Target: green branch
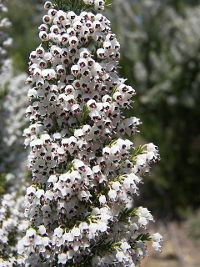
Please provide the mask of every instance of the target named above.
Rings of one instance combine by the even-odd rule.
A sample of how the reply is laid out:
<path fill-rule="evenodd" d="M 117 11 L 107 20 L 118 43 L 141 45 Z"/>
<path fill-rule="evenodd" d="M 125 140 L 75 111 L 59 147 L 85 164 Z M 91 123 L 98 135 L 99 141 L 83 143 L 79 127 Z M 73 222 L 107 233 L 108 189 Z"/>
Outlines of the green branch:
<path fill-rule="evenodd" d="M 54 7 L 57 9 L 58 9 L 62 10 L 66 12 L 69 11 L 73 11 L 78 13 L 82 11 L 87 9 L 91 9 L 91 7 L 90 6 L 86 6 L 82 0 L 53 0 Z"/>

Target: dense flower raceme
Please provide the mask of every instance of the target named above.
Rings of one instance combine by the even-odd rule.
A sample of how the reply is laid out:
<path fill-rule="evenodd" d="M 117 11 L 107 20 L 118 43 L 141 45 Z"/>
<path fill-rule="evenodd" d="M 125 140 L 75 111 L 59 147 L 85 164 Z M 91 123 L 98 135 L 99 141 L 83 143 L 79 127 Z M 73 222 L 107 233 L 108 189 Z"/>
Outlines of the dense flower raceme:
<path fill-rule="evenodd" d="M 11 76 L 11 71 L 12 67 L 11 66 L 11 62 L 7 57 L 7 48 L 11 42 L 10 40 L 11 40 L 6 33 L 11 24 L 7 18 L 5 17 L 7 10 L 4 1 L 0 0 L 0 116 L 3 118 L 3 104 L 5 97 L 5 86 L 8 82 Z M 4 129 L 3 120 L 2 118 L 1 120 L 0 127 L 0 173 L 3 170 L 2 163 L 3 158 L 5 158 L 4 151 L 5 153 L 4 146 L 4 145 L 2 141 L 3 137 L 3 133 Z"/>
<path fill-rule="evenodd" d="M 7 34 L 7 31 L 11 24 L 5 16 L 7 11 L 5 4 L 7 2 L 0 0 L 0 119 L 0 180 L 0 266 L 7 267 L 13 266 L 16 261 L 17 249 L 16 245 L 18 241 L 23 235 L 28 226 L 28 222 L 24 217 L 24 200 L 23 193 L 25 190 L 25 171 L 26 167 L 24 161 L 26 158 L 23 149 L 22 135 L 23 129 L 26 123 L 24 119 L 24 113 L 23 109 L 26 105 L 26 97 L 27 87 L 23 86 L 27 76 L 23 74 L 13 78 L 12 71 L 12 63 L 7 54 L 7 48 L 11 45 L 12 41 Z"/>
<path fill-rule="evenodd" d="M 7 49 L 12 43 L 12 39 L 6 34 L 7 30 L 11 25 L 10 21 L 6 17 L 7 8 L 6 8 L 4 0 L 0 0 L 0 88 L 3 85 L 6 78 L 6 77 L 9 78 L 10 71 L 10 61 L 6 59 L 7 57 Z"/>
<path fill-rule="evenodd" d="M 7 164 L 11 165 L 12 170 L 22 161 L 21 156 L 23 153 L 19 154 L 19 150 L 23 151 L 23 144 L 22 133 L 26 123 L 26 120 L 24 120 L 24 108 L 27 101 L 26 97 L 26 93 L 28 89 L 24 84 L 26 78 L 26 74 L 21 74 L 15 77 L 13 77 L 12 61 L 8 57 L 7 52 L 7 48 L 12 44 L 12 40 L 7 33 L 8 30 L 11 25 L 10 21 L 6 17 L 7 8 L 5 5 L 7 1 L 0 0 L 0 115 L 1 119 L 0 136 L 0 172 L 5 172 L 7 169 Z"/>
<path fill-rule="evenodd" d="M 40 46 L 30 54 L 30 62 L 29 67 L 30 75 L 27 80 L 32 86 L 28 93 L 30 104 L 26 111 L 30 119 L 30 126 L 25 131 L 25 146 L 30 146 L 29 167 L 32 172 L 33 184 L 27 188 L 26 199 L 26 215 L 32 225 L 18 244 L 18 252 L 21 257 L 20 262 L 28 266 L 120 266 L 135 266 L 146 253 L 145 240 L 152 240 L 154 249 L 159 250 L 162 237 L 158 234 L 151 236 L 147 230 L 148 223 L 154 220 L 148 209 L 141 207 L 135 208 L 133 198 L 139 194 L 138 187 L 142 180 L 141 175 L 149 172 L 150 167 L 159 157 L 157 149 L 152 143 L 136 148 L 130 139 L 137 131 L 140 121 L 136 117 L 125 118 L 122 111 L 132 106 L 132 98 L 135 94 L 135 89 L 125 84 L 126 80 L 119 77 L 117 71 L 120 54 L 120 45 L 111 30 L 109 20 L 101 14 L 83 11 L 77 14 L 72 11 L 57 10 L 50 2 L 46 2 L 45 7 L 47 11 L 39 28 L 39 36 L 42 42 Z M 97 9 L 103 9 L 104 1 L 83 1 L 87 4 L 95 4 Z"/>
<path fill-rule="evenodd" d="M 1 116 L 0 143 L 0 266 L 7 267 L 13 266 L 16 261 L 17 249 L 16 244 L 22 237 L 29 224 L 29 223 L 24 216 L 24 196 L 27 185 L 26 178 L 27 169 L 26 162 L 27 153 L 23 150 L 23 142 L 22 133 L 26 123 L 27 123 L 24 117 L 24 111 L 26 104 L 27 98 L 26 96 L 28 88 L 23 85 L 28 75 L 24 74 L 21 74 L 7 81 L 7 92 L 2 101 L 0 116 Z"/>
<path fill-rule="evenodd" d="M 23 148 L 23 142 L 22 133 L 26 123 L 23 110 L 26 105 L 27 86 L 24 86 L 24 82 L 27 77 L 24 73 L 11 79 L 7 85 L 7 94 L 4 96 L 0 115 L 1 115 L 1 124 L 0 156 L 0 179 L 1 177 L 0 192 L 0 266 L 7 267 L 13 266 L 16 261 L 17 249 L 16 244 L 22 237 L 29 224 L 29 223 L 24 216 L 24 193 L 27 186 L 26 177 L 27 170 L 26 169 L 26 160 L 27 154 Z M 6 195 L 2 193 L 6 191 Z"/>
<path fill-rule="evenodd" d="M 26 158 L 26 154 L 23 148 L 23 140 L 22 135 L 24 127 L 25 128 L 27 121 L 24 117 L 26 112 L 24 110 L 27 105 L 27 99 L 26 95 L 27 95 L 28 86 L 24 85 L 25 81 L 27 78 L 27 74 L 20 74 L 15 77 L 12 77 L 8 83 L 7 81 L 7 94 L 4 96 L 0 115 L 2 116 L 2 125 L 0 133 L 1 133 L 0 150 L 0 156 L 1 162 L 0 167 L 0 171 L 4 172 L 6 171 L 10 171 L 15 169 L 19 169 L 19 165 L 23 165 L 23 163 Z"/>
<path fill-rule="evenodd" d="M 0 210 L 0 266 L 5 267 L 9 267 L 14 266 L 14 263 L 16 263 L 17 248 L 16 245 L 18 241 L 21 238 L 28 227 L 30 223 L 24 217 L 24 208 L 23 206 L 24 202 L 24 198 L 22 194 L 20 198 L 14 190 L 2 196 Z M 16 177 L 12 174 L 7 175 L 7 179 L 13 179 L 16 183 Z"/>
<path fill-rule="evenodd" d="M 27 86 L 24 86 L 24 82 L 27 77 L 24 73 L 15 77 L 13 77 L 7 85 L 7 93 L 3 100 L 1 114 L 2 121 L 0 147 L 0 173 L 1 177 L 5 177 L 1 186 L 5 188 L 6 194 L 0 195 L 0 266 L 7 267 L 13 266 L 16 261 L 17 249 L 16 244 L 22 237 L 29 224 L 29 223 L 24 216 L 24 195 L 26 183 L 25 179 L 26 175 L 26 153 L 23 149 L 22 137 L 21 137 L 26 121 L 24 118 L 23 109 L 26 105 L 26 98 Z"/>
<path fill-rule="evenodd" d="M 17 249 L 16 244 L 22 237 L 29 224 L 29 223 L 24 216 L 24 196 L 27 185 L 26 178 L 27 174 L 26 160 L 27 154 L 23 148 L 23 141 L 22 134 L 26 121 L 24 118 L 24 110 L 26 103 L 27 86 L 24 86 L 24 82 L 27 77 L 24 73 L 11 79 L 7 86 L 7 93 L 2 104 L 1 117 L 2 121 L 0 147 L 0 179 L 1 177 L 0 192 L 0 266 L 7 267 L 13 266 L 16 261 Z"/>
<path fill-rule="evenodd" d="M 6 48 L 10 46 L 12 42 L 12 39 L 7 35 L 6 31 L 11 25 L 10 21 L 5 16 L 7 9 L 5 5 L 5 1 L 4 0 L 0 0 L 0 33 L 1 31 L 0 38 L 0 64 L 2 65 L 4 57 L 5 57 L 7 53 L 6 52 Z"/>

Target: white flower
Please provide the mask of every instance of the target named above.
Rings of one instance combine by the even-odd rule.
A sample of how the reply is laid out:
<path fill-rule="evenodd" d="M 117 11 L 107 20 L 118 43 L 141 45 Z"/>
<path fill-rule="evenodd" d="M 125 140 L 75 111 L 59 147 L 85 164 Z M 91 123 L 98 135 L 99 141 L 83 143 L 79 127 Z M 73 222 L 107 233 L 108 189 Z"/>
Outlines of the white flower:
<path fill-rule="evenodd" d="M 110 189 L 108 193 L 108 197 L 109 197 L 111 201 L 115 201 L 117 197 L 117 192 L 114 190 Z"/>
<path fill-rule="evenodd" d="M 31 228 L 27 230 L 26 235 L 26 236 L 30 238 L 34 238 L 36 235 L 36 230 L 32 228 Z"/>
<path fill-rule="evenodd" d="M 161 245 L 160 243 L 162 242 L 163 238 L 159 233 L 156 233 L 152 235 L 151 236 L 152 242 L 153 240 L 152 247 L 153 247 L 155 251 L 161 251 L 162 246 Z"/>
<path fill-rule="evenodd" d="M 38 228 L 38 230 L 41 235 L 45 235 L 46 233 L 46 229 L 44 225 L 40 225 Z"/>
<path fill-rule="evenodd" d="M 98 228 L 100 232 L 106 232 L 108 230 L 108 226 L 106 222 L 100 221 L 98 224 Z"/>
<path fill-rule="evenodd" d="M 152 246 L 155 251 L 161 251 L 162 246 L 161 245 L 159 242 L 154 242 L 153 241 Z"/>
<path fill-rule="evenodd" d="M 81 234 L 80 229 L 76 227 L 71 230 L 71 234 L 75 237 L 79 237 Z"/>
<path fill-rule="evenodd" d="M 54 232 L 54 236 L 56 236 L 60 238 L 61 236 L 62 238 L 63 233 L 63 229 L 59 227 L 57 228 L 55 228 Z"/>
<path fill-rule="evenodd" d="M 60 253 L 62 254 L 58 254 L 58 263 L 65 264 L 66 264 L 68 257 L 68 255 L 64 253 Z"/>
<path fill-rule="evenodd" d="M 105 195 L 102 195 L 99 197 L 99 201 L 101 205 L 104 205 L 106 203 L 106 199 Z"/>
<path fill-rule="evenodd" d="M 74 238 L 74 237 L 72 233 L 66 233 L 63 235 L 63 239 L 67 242 L 73 242 Z"/>
<path fill-rule="evenodd" d="M 118 262 L 122 263 L 123 262 L 126 260 L 126 255 L 121 251 L 117 251 L 116 256 L 116 260 L 117 258 Z"/>

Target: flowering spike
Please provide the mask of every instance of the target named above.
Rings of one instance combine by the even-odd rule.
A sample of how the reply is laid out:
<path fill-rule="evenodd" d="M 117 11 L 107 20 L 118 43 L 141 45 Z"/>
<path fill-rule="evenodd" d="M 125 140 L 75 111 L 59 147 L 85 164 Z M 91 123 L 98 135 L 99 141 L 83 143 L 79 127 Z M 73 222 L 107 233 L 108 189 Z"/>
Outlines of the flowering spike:
<path fill-rule="evenodd" d="M 26 198 L 26 216 L 30 219 L 32 226 L 18 245 L 19 251 L 27 265 L 34 266 L 57 266 L 61 264 L 68 266 L 112 266 L 116 263 L 120 266 L 134 266 L 145 254 L 146 249 L 145 242 L 150 239 L 147 229 L 148 223 L 154 219 L 151 214 L 145 207 L 134 208 L 134 199 L 139 193 L 138 187 L 142 180 L 140 176 L 149 171 L 150 167 L 158 158 L 158 150 L 152 143 L 136 149 L 131 140 L 141 122 L 136 117 L 124 118 L 123 111 L 131 107 L 135 90 L 130 86 L 126 85 L 126 79 L 120 78 L 118 72 L 118 64 L 120 56 L 120 45 L 111 29 L 109 20 L 100 13 L 73 10 L 67 11 L 56 9 L 56 6 L 62 6 L 63 1 L 56 1 L 57 5 L 53 5 L 49 1 L 44 5 L 47 12 L 39 28 L 40 46 L 30 54 L 29 77 L 27 81 L 32 86 L 29 90 L 30 105 L 27 110 L 30 120 L 30 126 L 25 132 L 26 136 L 25 145 L 30 146 L 29 167 L 32 172 L 32 185 L 27 189 Z M 84 0 L 85 4 L 92 5 L 98 10 L 102 10 L 105 4 L 103 0 Z M 72 1 L 66 1 L 69 6 Z M 77 3 L 82 1 L 74 1 L 73 4 Z M 153 240 L 160 239 L 155 236 Z M 108 251 L 104 249 L 107 245 Z"/>
<path fill-rule="evenodd" d="M 0 29 L 1 33 L 0 38 L 0 57 L 1 61 L 0 64 L 4 63 L 3 62 L 3 58 L 4 60 L 7 53 L 6 54 L 6 49 L 11 45 L 12 41 L 12 39 L 7 36 L 6 31 L 11 25 L 10 21 L 4 15 L 7 11 L 7 9 L 4 3 L 6 1 L 0 0 Z"/>
<path fill-rule="evenodd" d="M 12 77 L 12 61 L 8 58 L 7 49 L 12 43 L 11 38 L 7 35 L 7 31 L 11 24 L 9 20 L 5 17 L 7 10 L 6 1 L 0 0 L 0 118 L 1 116 L 0 129 L 0 266 L 16 266 L 16 261 L 17 249 L 16 245 L 18 241 L 23 235 L 28 226 L 28 221 L 24 221 L 24 214 L 23 210 L 24 198 L 21 191 L 25 191 L 24 181 L 25 165 L 24 161 L 25 155 L 21 141 L 22 130 L 26 123 L 24 116 L 23 107 L 26 106 L 26 93 L 28 88 L 24 87 L 24 82 L 26 78 L 26 74 L 22 74 L 16 77 Z"/>
<path fill-rule="evenodd" d="M 7 8 L 4 0 L 0 0 L 0 89 L 1 91 L 5 83 L 6 82 L 7 82 L 10 77 L 10 62 L 11 61 L 7 60 L 7 52 L 8 46 L 9 48 L 12 43 L 12 39 L 7 35 L 7 30 L 11 25 L 11 24 L 9 20 L 5 15 L 7 11 Z M 1 98 L 2 93 L 0 90 L 0 98 Z"/>

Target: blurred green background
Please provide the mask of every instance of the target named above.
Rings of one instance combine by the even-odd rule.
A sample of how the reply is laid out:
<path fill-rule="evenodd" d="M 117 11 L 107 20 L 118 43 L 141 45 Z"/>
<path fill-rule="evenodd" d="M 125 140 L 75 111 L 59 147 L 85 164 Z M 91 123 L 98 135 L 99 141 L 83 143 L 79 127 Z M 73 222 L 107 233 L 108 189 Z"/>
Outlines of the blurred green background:
<path fill-rule="evenodd" d="M 134 106 L 131 112 L 142 120 L 141 133 L 143 138 L 138 142 L 153 142 L 160 147 L 161 161 L 153 170 L 150 176 L 146 177 L 142 190 L 142 202 L 158 216 L 169 219 L 178 218 L 183 218 L 200 205 L 200 181 L 199 177 L 200 167 L 200 73 L 200 1 L 182 0 L 113 0 L 110 8 L 106 11 L 112 21 L 113 29 L 121 42 L 121 66 L 120 70 L 123 76 L 128 78 L 128 82 L 136 89 L 137 95 Z M 41 22 L 42 6 L 43 0 L 8 0 L 9 17 L 13 25 L 11 29 L 11 35 L 14 39 L 13 48 L 10 53 L 14 61 L 14 72 L 26 71 L 29 53 L 34 49 L 39 41 L 37 37 L 37 28 Z"/>

